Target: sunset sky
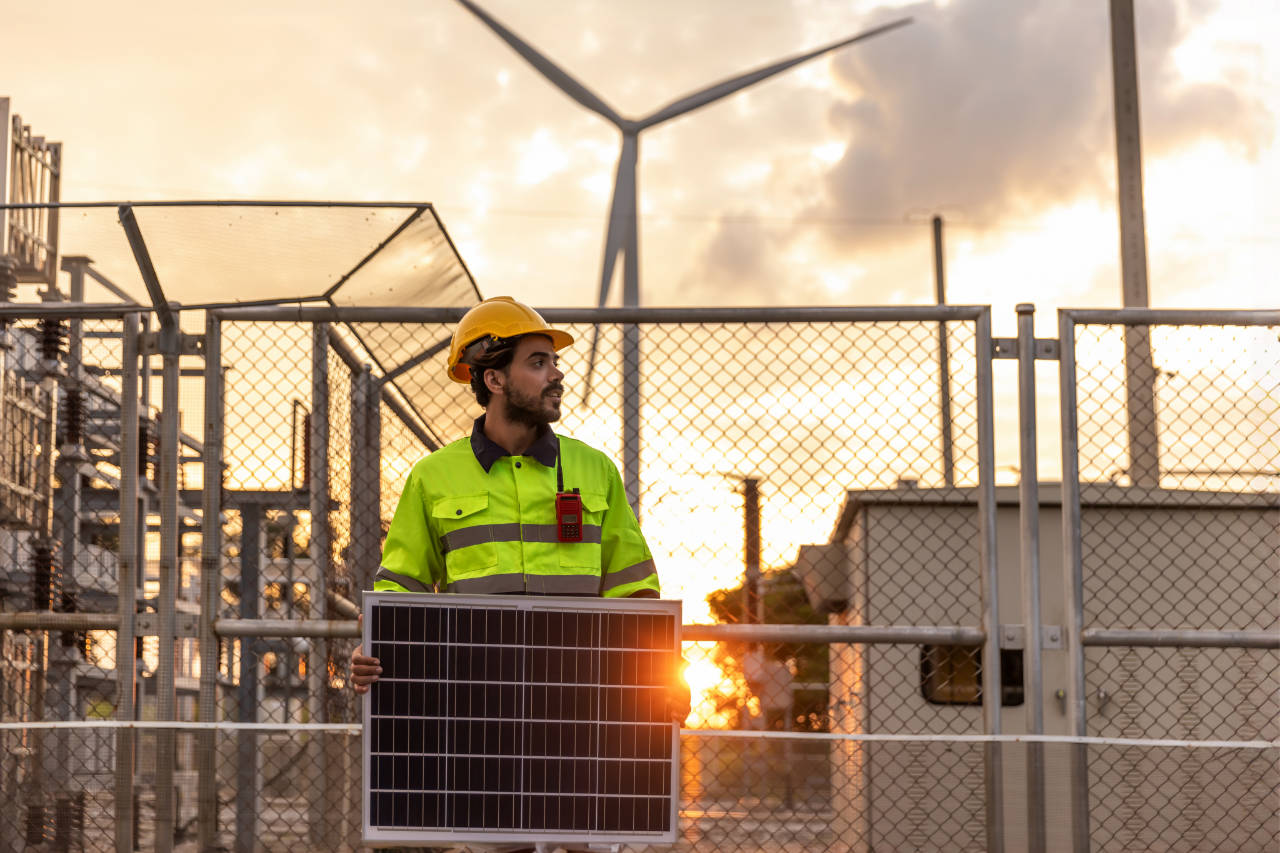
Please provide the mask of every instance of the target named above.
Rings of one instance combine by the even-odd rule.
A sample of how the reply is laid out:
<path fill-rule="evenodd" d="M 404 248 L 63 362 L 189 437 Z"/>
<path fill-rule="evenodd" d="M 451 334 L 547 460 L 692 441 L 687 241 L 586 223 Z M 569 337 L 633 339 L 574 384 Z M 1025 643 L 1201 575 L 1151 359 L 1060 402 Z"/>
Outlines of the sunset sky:
<path fill-rule="evenodd" d="M 822 58 L 640 137 L 642 303 L 650 305 L 759 304 L 916 304 L 933 300 L 928 215 L 945 215 L 950 300 L 994 305 L 996 333 L 1012 334 L 1015 302 L 1035 302 L 1046 334 L 1056 307 L 1119 304 L 1107 0 L 979 0 L 902 4 L 823 0 L 647 3 L 486 0 L 485 7 L 624 114 L 640 115 L 704 85 L 909 13 L 915 25 Z M 0 92 L 37 132 L 65 143 L 64 199 L 275 198 L 430 201 L 435 204 L 485 294 L 509 293 L 538 305 L 588 306 L 596 300 L 604 224 L 619 144 L 617 131 L 558 92 L 453 0 L 379 3 L 233 3 L 195 9 L 181 4 L 57 2 L 15 5 L 5 11 Z M 1280 63 L 1263 48 L 1280 40 L 1280 7 L 1251 0 L 1137 0 L 1152 303 L 1159 306 L 1274 307 L 1280 244 L 1270 237 L 1280 218 L 1280 140 Z"/>
<path fill-rule="evenodd" d="M 860 0 L 480 0 L 485 8 L 626 116 L 641 116 L 696 89 L 908 14 L 914 25 L 833 53 L 640 136 L 641 302 L 645 305 L 909 305 L 934 301 L 930 215 L 945 216 L 948 295 L 953 304 L 991 304 L 996 335 L 1015 334 L 1015 303 L 1036 303 L 1038 335 L 1056 335 L 1055 308 L 1120 305 L 1108 0 L 941 0 L 907 3 Z M 507 293 L 537 306 L 594 306 L 620 134 L 554 88 L 454 0 L 386 0 L 382 2 L 71 2 L 9 3 L 0 18 L 0 93 L 37 133 L 64 143 L 64 200 L 261 199 L 426 201 L 434 204 L 485 296 Z M 1271 0 L 1136 0 L 1151 303 L 1157 307 L 1276 308 L 1280 224 L 1280 5 Z M 705 593 L 740 578 L 740 503 L 714 458 L 665 484 L 692 503 L 650 501 L 646 526 L 675 530 L 696 514 L 716 557 L 654 538 L 689 618 L 706 618 Z M 783 565 L 799 544 L 826 537 L 851 476 L 797 521 L 776 510 L 781 484 L 764 484 L 765 563 Z M 1015 482 L 1017 408 L 1012 361 L 997 364 L 997 463 L 1001 483 Z M 1041 362 L 1041 477 L 1057 480 L 1056 365 Z M 1277 342 L 1254 340 L 1255 392 L 1274 395 Z M 254 282 L 228 282 L 229 298 L 255 299 Z M 1182 370 L 1189 375 L 1211 355 L 1202 347 Z M 846 420 L 866 419 L 861 399 L 849 403 Z M 1234 432 L 1218 443 L 1243 444 Z"/>

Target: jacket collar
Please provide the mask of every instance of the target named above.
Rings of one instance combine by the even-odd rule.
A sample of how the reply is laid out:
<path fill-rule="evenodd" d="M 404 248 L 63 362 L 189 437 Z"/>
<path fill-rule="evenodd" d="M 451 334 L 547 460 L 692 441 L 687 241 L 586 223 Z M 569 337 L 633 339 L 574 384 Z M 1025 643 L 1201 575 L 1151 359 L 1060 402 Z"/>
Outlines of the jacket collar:
<path fill-rule="evenodd" d="M 484 432 L 485 415 L 482 415 L 475 420 L 470 440 L 470 445 L 475 457 L 487 474 L 495 462 L 502 457 L 514 455 L 506 449 L 491 440 Z M 544 426 L 540 433 L 524 455 L 531 457 L 546 467 L 550 468 L 555 466 L 558 453 L 558 438 L 549 426 Z"/>

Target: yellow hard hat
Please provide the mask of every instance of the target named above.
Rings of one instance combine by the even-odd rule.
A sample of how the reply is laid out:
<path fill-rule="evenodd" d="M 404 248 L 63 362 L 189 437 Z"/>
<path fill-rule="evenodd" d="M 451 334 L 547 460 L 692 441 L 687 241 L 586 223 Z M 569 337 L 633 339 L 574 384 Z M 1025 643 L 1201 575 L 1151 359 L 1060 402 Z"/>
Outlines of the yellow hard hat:
<path fill-rule="evenodd" d="M 471 344 L 485 337 L 509 338 L 529 334 L 539 334 L 548 337 L 557 351 L 573 343 L 574 338 L 566 332 L 551 328 L 534 309 L 507 296 L 499 296 L 487 299 L 471 309 L 461 318 L 453 334 L 447 370 L 449 378 L 458 383 L 469 383 L 471 376 L 469 365 L 460 362 L 463 353 Z"/>

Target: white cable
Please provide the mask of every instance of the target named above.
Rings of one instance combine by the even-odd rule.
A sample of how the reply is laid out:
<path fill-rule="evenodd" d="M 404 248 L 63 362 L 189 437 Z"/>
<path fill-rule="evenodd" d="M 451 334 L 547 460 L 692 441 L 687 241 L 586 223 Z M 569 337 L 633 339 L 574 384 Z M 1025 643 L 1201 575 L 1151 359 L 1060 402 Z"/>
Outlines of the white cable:
<path fill-rule="evenodd" d="M 329 732 L 359 735 L 363 727 L 359 724 L 269 723 L 160 721 L 82 720 L 78 721 L 54 721 L 0 722 L 0 730 L 47 729 L 85 729 L 94 728 L 117 729 L 209 730 L 283 732 Z"/>
<path fill-rule="evenodd" d="M 681 736 L 756 739 L 873 742 L 995 743 L 1039 743 L 1082 744 L 1100 746 L 1235 749 L 1280 749 L 1280 741 L 1253 740 L 1246 741 L 1087 737 L 1017 734 L 990 735 L 982 734 L 889 734 L 757 731 L 710 729 L 681 729 Z M 273 723 L 90 720 L 86 721 L 58 721 L 0 722 L 0 730 L 63 729 L 136 729 L 253 731 L 272 732 L 327 732 L 359 736 L 364 728 L 361 724 Z"/>
<path fill-rule="evenodd" d="M 1004 734 L 999 735 L 977 734 L 894 734 L 798 732 L 694 729 L 681 729 L 681 735 L 717 737 L 831 741 L 972 743 L 1053 743 L 1099 745 L 1103 746 L 1184 747 L 1239 749 L 1267 749 L 1280 748 L 1280 741 L 1258 741 L 1188 740 L 1132 738 L 1080 737 L 1061 735 Z"/>

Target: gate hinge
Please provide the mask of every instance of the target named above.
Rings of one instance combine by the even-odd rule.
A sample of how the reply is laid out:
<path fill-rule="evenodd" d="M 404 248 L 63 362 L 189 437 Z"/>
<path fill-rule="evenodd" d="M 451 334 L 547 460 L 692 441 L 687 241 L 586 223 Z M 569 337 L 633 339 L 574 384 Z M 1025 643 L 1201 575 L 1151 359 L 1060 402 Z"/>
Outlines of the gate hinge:
<path fill-rule="evenodd" d="M 195 334 L 179 333 L 179 355 L 203 356 L 205 351 L 206 336 L 202 334 Z M 139 353 L 146 355 L 153 355 L 164 354 L 160 341 L 162 332 L 158 330 L 139 334 Z"/>
<path fill-rule="evenodd" d="M 992 338 L 992 359 L 1016 359 L 1018 355 L 1018 338 Z M 1034 358 L 1038 360 L 1057 360 L 1059 356 L 1059 340 L 1052 338 L 1036 338 L 1033 344 L 1033 350 Z"/>
<path fill-rule="evenodd" d="M 1000 649 L 1023 649 L 1025 645 L 1025 626 L 1021 624 L 1006 624 L 1001 626 L 1000 633 Z M 1041 650 L 1060 650 L 1064 648 L 1063 633 L 1061 626 L 1051 625 L 1041 625 Z"/>
<path fill-rule="evenodd" d="M 159 634 L 159 614 L 152 612 L 136 614 L 134 618 L 135 636 L 155 636 Z M 179 612 L 175 613 L 174 624 L 175 635 L 179 637 L 196 637 L 198 633 L 198 618 L 196 614 Z"/>

